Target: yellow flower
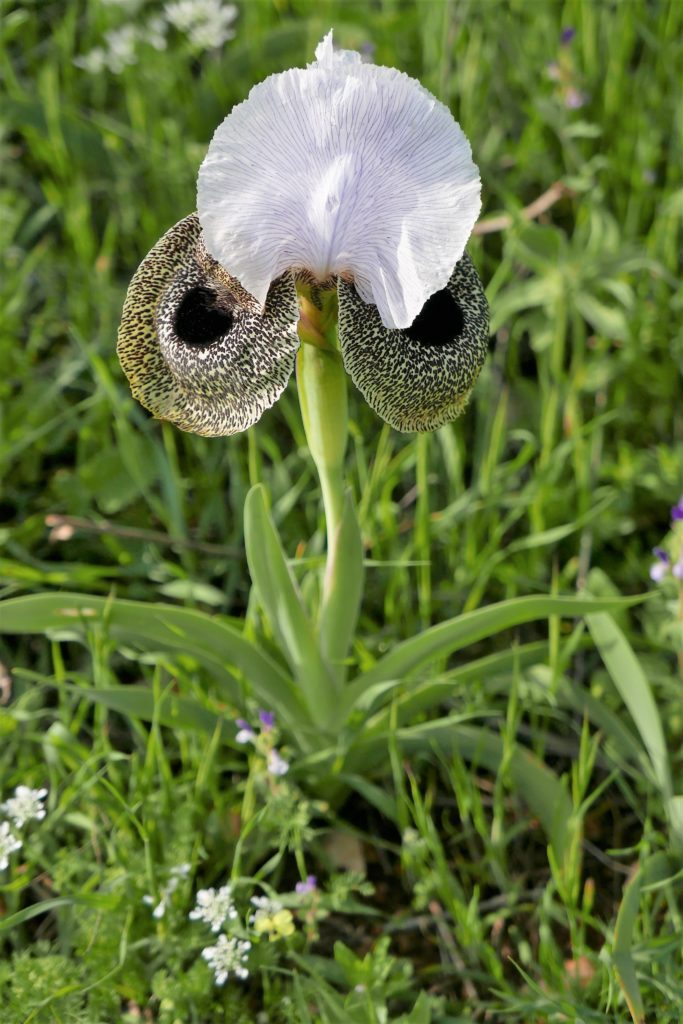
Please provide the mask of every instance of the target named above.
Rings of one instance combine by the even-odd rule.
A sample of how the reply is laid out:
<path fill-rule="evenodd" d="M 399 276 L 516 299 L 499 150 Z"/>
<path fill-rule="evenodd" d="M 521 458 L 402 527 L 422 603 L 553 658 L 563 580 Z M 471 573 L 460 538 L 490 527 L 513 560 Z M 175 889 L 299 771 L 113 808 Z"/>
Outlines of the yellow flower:
<path fill-rule="evenodd" d="M 271 915 L 260 914 L 256 915 L 254 922 L 254 929 L 259 935 L 267 933 L 270 941 L 275 941 L 281 938 L 286 938 L 294 933 L 295 927 L 292 914 L 289 910 L 283 909 Z"/>

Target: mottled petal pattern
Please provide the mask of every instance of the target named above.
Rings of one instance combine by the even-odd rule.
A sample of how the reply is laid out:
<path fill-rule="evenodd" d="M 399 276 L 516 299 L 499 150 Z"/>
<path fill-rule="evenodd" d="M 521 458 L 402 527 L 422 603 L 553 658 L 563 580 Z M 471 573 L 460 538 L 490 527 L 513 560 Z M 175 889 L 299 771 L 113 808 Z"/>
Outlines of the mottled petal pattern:
<path fill-rule="evenodd" d="M 353 51 L 333 52 L 331 32 L 316 50 L 317 61 L 305 69 L 292 69 L 272 76 L 254 88 L 217 129 L 198 177 L 198 210 L 208 251 L 262 304 L 272 281 L 288 270 L 309 272 L 322 281 L 336 275 L 353 284 L 362 301 L 375 304 L 385 327 L 408 328 L 432 293 L 444 288 L 461 255 L 480 209 L 480 178 L 467 139 L 447 108 L 413 79 L 395 69 L 363 63 Z"/>
<path fill-rule="evenodd" d="M 431 431 L 456 418 L 464 409 L 487 353 L 489 315 L 487 302 L 476 270 L 466 253 L 455 268 L 446 287 L 429 298 L 419 315 L 407 330 L 389 330 L 384 327 L 375 307 L 366 304 L 351 285 L 339 281 L 339 340 L 345 368 L 372 408 L 390 425 L 401 431 Z"/>
<path fill-rule="evenodd" d="M 135 398 L 159 418 L 170 420 L 181 429 L 207 436 L 227 435 L 247 429 L 278 399 L 291 376 L 299 343 L 297 334 L 298 306 L 293 278 L 288 274 L 273 283 L 263 307 L 206 253 L 198 218 L 194 213 L 171 228 L 149 253 L 137 271 L 128 290 L 118 336 L 118 354 Z"/>

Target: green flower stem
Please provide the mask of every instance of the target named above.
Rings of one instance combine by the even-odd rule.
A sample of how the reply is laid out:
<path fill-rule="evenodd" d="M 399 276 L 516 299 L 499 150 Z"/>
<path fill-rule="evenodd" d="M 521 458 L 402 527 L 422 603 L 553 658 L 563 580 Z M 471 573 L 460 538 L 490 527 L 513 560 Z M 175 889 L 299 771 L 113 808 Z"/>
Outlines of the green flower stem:
<path fill-rule="evenodd" d="M 297 358 L 297 378 L 303 423 L 308 445 L 319 476 L 326 522 L 328 559 L 333 555 L 336 534 L 342 518 L 344 503 L 344 459 L 348 436 L 348 419 L 346 375 L 336 343 L 336 293 L 300 285 L 300 300 L 301 316 L 298 330 L 302 343 Z"/>
<path fill-rule="evenodd" d="M 339 354 L 303 344 L 297 356 L 297 376 L 303 424 L 310 451 L 319 476 L 326 522 L 328 554 L 332 551 L 337 530 L 341 520 L 344 498 L 343 461 L 347 438 L 347 414 L 345 373 Z"/>
<path fill-rule="evenodd" d="M 297 357 L 297 377 L 302 417 L 307 441 L 319 476 L 327 533 L 327 556 L 317 625 L 320 650 L 338 685 L 343 685 L 346 675 L 346 661 L 355 631 L 362 597 L 363 573 L 363 549 L 357 518 L 350 493 L 344 493 L 344 460 L 348 437 L 347 381 L 336 338 L 336 293 L 303 287 L 300 291 L 301 317 L 299 327 L 302 344 Z"/>

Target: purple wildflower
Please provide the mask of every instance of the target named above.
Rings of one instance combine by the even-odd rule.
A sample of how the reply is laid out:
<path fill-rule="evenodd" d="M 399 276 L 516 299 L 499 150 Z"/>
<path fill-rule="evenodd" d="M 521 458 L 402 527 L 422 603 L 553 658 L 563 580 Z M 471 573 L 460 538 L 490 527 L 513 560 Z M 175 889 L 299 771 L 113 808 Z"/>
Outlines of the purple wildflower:
<path fill-rule="evenodd" d="M 681 497 L 676 505 L 672 507 L 671 512 L 671 518 L 673 522 L 679 521 L 683 521 L 683 495 Z"/>
<path fill-rule="evenodd" d="M 259 720 L 264 731 L 269 731 L 275 726 L 275 713 L 271 711 L 261 710 L 259 712 Z"/>
<path fill-rule="evenodd" d="M 241 718 L 235 720 L 238 727 L 238 731 L 235 737 L 236 742 L 242 744 L 254 741 L 256 735 L 254 730 L 249 723 L 249 722 Z"/>
<path fill-rule="evenodd" d="M 584 106 L 587 100 L 586 94 L 573 87 L 569 87 L 566 91 L 564 100 L 565 102 L 565 106 L 569 109 L 578 109 Z"/>
<path fill-rule="evenodd" d="M 566 46 L 570 44 L 574 38 L 576 34 L 576 29 L 573 27 L 568 27 L 563 29 L 560 36 L 560 43 L 562 46 Z"/>
<path fill-rule="evenodd" d="M 653 555 L 661 562 L 668 564 L 670 560 L 668 554 L 664 548 L 658 546 L 652 549 Z"/>
<path fill-rule="evenodd" d="M 309 874 L 306 879 L 307 880 L 296 883 L 295 892 L 300 895 L 309 894 L 317 889 L 317 879 L 315 875 Z"/>

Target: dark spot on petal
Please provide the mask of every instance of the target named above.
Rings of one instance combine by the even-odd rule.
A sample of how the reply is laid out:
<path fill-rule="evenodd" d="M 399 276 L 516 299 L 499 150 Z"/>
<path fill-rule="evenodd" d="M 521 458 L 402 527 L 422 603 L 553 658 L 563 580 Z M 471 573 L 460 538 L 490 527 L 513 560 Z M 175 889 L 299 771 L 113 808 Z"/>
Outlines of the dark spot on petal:
<path fill-rule="evenodd" d="M 464 317 L 462 309 L 449 290 L 445 288 L 431 296 L 427 301 L 411 326 L 407 328 L 405 333 L 413 340 L 425 346 L 439 346 L 451 343 L 462 334 L 464 327 Z"/>
<path fill-rule="evenodd" d="M 232 313 L 227 309 L 219 305 L 216 292 L 206 287 L 194 287 L 184 295 L 175 313 L 174 322 L 175 333 L 183 343 L 191 347 L 205 347 L 212 344 L 230 331 L 234 320 Z"/>

